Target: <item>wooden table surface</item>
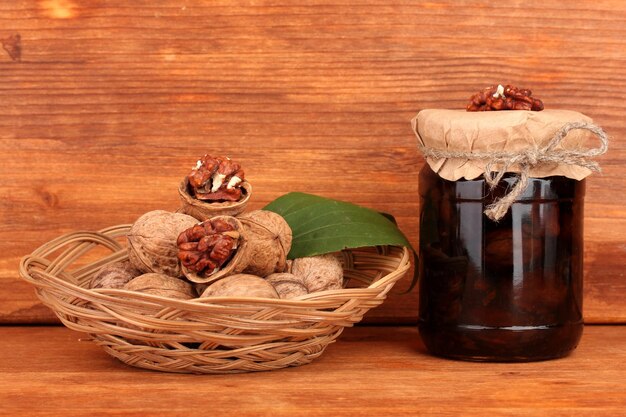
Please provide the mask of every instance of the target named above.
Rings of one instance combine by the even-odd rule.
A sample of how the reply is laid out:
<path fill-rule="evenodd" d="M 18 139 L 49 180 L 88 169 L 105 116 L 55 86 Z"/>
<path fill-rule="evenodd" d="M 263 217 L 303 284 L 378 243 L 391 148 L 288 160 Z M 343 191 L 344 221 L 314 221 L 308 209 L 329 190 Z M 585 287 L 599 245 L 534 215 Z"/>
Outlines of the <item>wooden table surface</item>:
<path fill-rule="evenodd" d="M 626 322 L 624 265 L 626 246 L 626 4 L 623 0 L 551 0 L 516 2 L 464 0 L 411 1 L 363 0 L 358 2 L 323 0 L 301 2 L 144 0 L 87 1 L 71 0 L 0 1 L 0 301 L 0 323 L 52 322 L 56 318 L 38 302 L 31 287 L 17 277 L 19 258 L 60 234 L 78 230 L 94 230 L 135 220 L 143 211 L 178 208 L 177 184 L 203 153 L 227 154 L 241 162 L 254 189 L 250 208 L 259 208 L 289 191 L 306 191 L 359 204 L 393 214 L 412 243 L 418 246 L 418 172 L 423 163 L 408 122 L 421 108 L 462 108 L 471 94 L 493 83 L 510 83 L 530 88 L 551 108 L 573 109 L 589 115 L 612 136 L 609 153 L 599 159 L 604 174 L 589 177 L 585 212 L 585 318 L 587 322 Z M 404 296 L 394 295 L 366 317 L 370 322 L 401 323 L 417 321 L 417 292 Z M 398 284 L 398 293 L 408 287 L 408 278 Z"/>
<path fill-rule="evenodd" d="M 85 415 L 143 416 L 152 415 L 193 417 L 210 415 L 263 416 L 413 416 L 417 415 L 456 416 L 596 416 L 618 417 L 626 415 L 626 326 L 586 326 L 581 344 L 571 356 L 559 360 L 521 364 L 486 364 L 444 360 L 427 355 L 414 327 L 351 327 L 313 363 L 300 367 L 261 373 L 222 375 L 189 375 L 169 374 L 132 368 L 110 357 L 93 343 L 77 341 L 84 335 L 59 327 L 0 327 L 0 416 L 81 416 Z"/>

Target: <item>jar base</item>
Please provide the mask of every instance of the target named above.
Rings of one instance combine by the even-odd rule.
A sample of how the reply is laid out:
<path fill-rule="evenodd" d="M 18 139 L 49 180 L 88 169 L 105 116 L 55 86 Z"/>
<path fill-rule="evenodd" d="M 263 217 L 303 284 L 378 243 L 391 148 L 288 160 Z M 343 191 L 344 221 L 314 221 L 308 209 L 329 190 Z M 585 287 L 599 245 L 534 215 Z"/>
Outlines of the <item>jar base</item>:
<path fill-rule="evenodd" d="M 428 351 L 433 355 L 450 359 L 479 362 L 524 362 L 541 361 L 560 358 L 566 356 L 576 348 L 582 335 L 583 327 L 583 322 L 568 323 L 563 325 L 492 327 L 465 325 L 433 325 L 424 321 L 420 320 L 418 324 L 420 335 Z"/>

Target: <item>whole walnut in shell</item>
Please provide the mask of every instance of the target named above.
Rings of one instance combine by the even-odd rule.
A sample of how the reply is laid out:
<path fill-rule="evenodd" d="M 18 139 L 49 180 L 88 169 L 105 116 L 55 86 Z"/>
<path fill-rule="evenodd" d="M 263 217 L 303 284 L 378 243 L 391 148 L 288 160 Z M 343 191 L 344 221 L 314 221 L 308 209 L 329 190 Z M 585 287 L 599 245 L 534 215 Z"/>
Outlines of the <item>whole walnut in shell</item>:
<path fill-rule="evenodd" d="M 247 265 L 243 272 L 261 276 L 266 276 L 274 272 L 281 272 L 285 270 L 286 264 L 286 258 L 291 248 L 292 238 L 292 233 L 291 229 L 283 217 L 276 213 L 264 210 L 257 210 L 246 213 L 238 218 L 244 226 L 245 233 L 249 243 L 248 248 L 245 252 L 245 262 Z"/>
<path fill-rule="evenodd" d="M 254 275 L 246 274 L 235 274 L 222 279 L 212 284 L 202 293 L 201 297 L 213 297 L 217 296 L 232 297 L 247 297 L 270 298 L 276 299 L 280 297 L 273 286 L 263 278 Z"/>
<path fill-rule="evenodd" d="M 176 241 L 180 233 L 196 224 L 197 220 L 191 216 L 179 213 L 173 213 L 161 210 L 155 210 L 144 214 L 133 224 L 127 236 L 129 243 L 129 260 L 134 267 L 145 273 L 154 272 L 176 277 L 181 276 L 182 272 L 177 256 L 178 252 Z"/>
<path fill-rule="evenodd" d="M 142 274 L 143 273 L 132 265 L 129 260 L 122 261 L 107 265 L 100 269 L 92 278 L 90 284 L 90 289 L 105 288 L 109 288 L 118 289 L 123 287 L 128 282 L 134 278 Z"/>
<path fill-rule="evenodd" d="M 192 299 L 198 297 L 191 284 L 180 279 L 162 274 L 154 273 L 148 273 L 139 276 L 133 279 L 124 285 L 123 289 L 127 290 L 134 291 L 171 298 L 180 299 Z"/>
<path fill-rule="evenodd" d="M 292 261 L 290 272 L 295 275 L 301 277 L 309 293 L 327 290 L 339 289 L 343 288 L 343 269 L 340 261 L 334 254 L 325 254 L 309 257 L 298 258 Z"/>
<path fill-rule="evenodd" d="M 265 280 L 271 284 L 277 291 L 281 299 L 289 299 L 308 294 L 307 286 L 305 286 L 302 278 L 290 273 L 275 273 L 266 277 Z"/>
<path fill-rule="evenodd" d="M 199 225 L 184 231 L 178 239 L 179 257 L 183 266 L 182 271 L 189 280 L 196 283 L 207 283 L 215 281 L 232 274 L 243 273 L 261 276 L 266 276 L 272 273 L 285 271 L 286 257 L 291 247 L 291 230 L 285 220 L 279 215 L 270 211 L 256 210 L 238 218 L 227 216 L 217 216 L 207 220 Z M 228 230 L 220 224 L 228 224 L 232 230 Z M 228 248 L 228 253 L 220 251 Z M 214 253 L 216 247 L 220 253 Z"/>

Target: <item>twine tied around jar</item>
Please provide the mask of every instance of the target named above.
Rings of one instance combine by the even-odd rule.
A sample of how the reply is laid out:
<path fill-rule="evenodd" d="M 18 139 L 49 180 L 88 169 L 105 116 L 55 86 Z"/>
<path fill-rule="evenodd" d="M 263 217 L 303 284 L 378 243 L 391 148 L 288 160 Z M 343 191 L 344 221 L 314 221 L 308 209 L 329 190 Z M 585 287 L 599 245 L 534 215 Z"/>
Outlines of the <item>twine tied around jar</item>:
<path fill-rule="evenodd" d="M 492 220 L 497 221 L 504 217 L 513 203 L 527 189 L 530 169 L 538 165 L 552 163 L 581 166 L 595 172 L 601 171 L 598 163 L 588 159 L 604 154 L 608 149 L 608 136 L 600 127 L 594 124 L 583 122 L 570 122 L 561 127 L 546 146 L 541 148 L 535 147 L 513 152 L 498 151 L 487 152 L 450 151 L 424 146 L 418 143 L 418 149 L 423 153 L 424 157 L 436 159 L 451 158 L 486 161 L 483 176 L 492 191 L 503 177 L 513 165 L 518 165 L 520 172 L 512 189 L 502 197 L 496 200 L 484 210 L 485 215 Z M 590 131 L 598 137 L 601 143 L 598 148 L 568 150 L 555 148 L 566 136 L 570 131 L 576 129 L 582 129 Z M 419 137 L 416 127 L 416 118 L 412 121 L 414 133 Z"/>

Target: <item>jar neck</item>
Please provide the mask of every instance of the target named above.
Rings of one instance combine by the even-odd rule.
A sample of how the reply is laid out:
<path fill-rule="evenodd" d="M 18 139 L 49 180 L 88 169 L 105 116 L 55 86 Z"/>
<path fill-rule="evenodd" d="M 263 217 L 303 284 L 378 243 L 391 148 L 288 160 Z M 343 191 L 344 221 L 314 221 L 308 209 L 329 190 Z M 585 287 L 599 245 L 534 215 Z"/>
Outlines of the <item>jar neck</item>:
<path fill-rule="evenodd" d="M 459 201 L 491 201 L 504 195 L 514 186 L 518 179 L 516 173 L 507 173 L 497 186 L 492 190 L 482 176 L 472 180 L 460 179 L 456 181 L 446 180 L 440 177 L 426 164 L 420 173 L 420 189 L 436 184 L 442 190 L 442 197 Z M 585 192 L 585 180 L 576 180 L 561 176 L 551 176 L 540 178 L 529 178 L 527 187 L 517 200 L 518 202 L 531 201 L 546 201 L 583 199 Z"/>

